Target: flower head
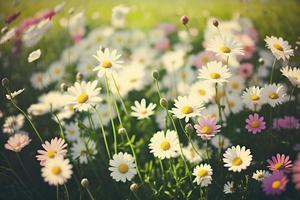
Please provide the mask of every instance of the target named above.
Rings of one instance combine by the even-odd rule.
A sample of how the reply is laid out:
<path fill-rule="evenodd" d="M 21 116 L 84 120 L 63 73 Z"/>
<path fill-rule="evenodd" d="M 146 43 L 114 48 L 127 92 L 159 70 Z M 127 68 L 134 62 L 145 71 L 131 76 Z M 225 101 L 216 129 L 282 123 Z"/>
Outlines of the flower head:
<path fill-rule="evenodd" d="M 274 107 L 279 104 L 282 104 L 286 96 L 285 88 L 282 85 L 278 84 L 268 84 L 270 85 L 265 85 L 262 90 L 262 98 L 263 102 L 267 103 L 273 107 Z"/>
<path fill-rule="evenodd" d="M 300 190 L 300 154 L 298 154 L 298 158 L 297 159 L 294 163 L 292 169 L 292 179 L 295 185 L 295 188 L 299 190 Z"/>
<path fill-rule="evenodd" d="M 279 59 L 288 60 L 289 58 L 289 57 L 294 55 L 294 51 L 288 43 L 289 42 L 285 41 L 280 37 L 281 38 L 277 38 L 273 36 L 270 37 L 268 35 L 265 39 L 266 45 L 271 51 L 278 61 Z"/>
<path fill-rule="evenodd" d="M 135 103 L 135 106 L 131 106 L 131 109 L 134 111 L 130 114 L 135 117 L 136 117 L 140 120 L 141 119 L 149 118 L 150 116 L 154 114 L 154 110 L 156 106 L 156 104 L 150 103 L 147 107 L 146 104 L 146 100 L 144 99 L 142 99 L 140 104 L 138 101 L 133 102 Z"/>
<path fill-rule="evenodd" d="M 213 61 L 208 63 L 200 69 L 199 70 L 199 74 L 198 78 L 206 80 L 211 83 L 217 83 L 221 85 L 226 82 L 228 82 L 228 80 L 231 76 L 231 73 L 230 73 L 228 68 L 227 65 L 223 65 L 222 62 Z"/>
<path fill-rule="evenodd" d="M 242 101 L 245 105 L 248 108 L 252 110 L 258 110 L 262 104 L 261 93 L 262 89 L 258 87 L 254 86 L 251 87 L 246 89 L 243 93 L 242 97 Z"/>
<path fill-rule="evenodd" d="M 198 121 L 198 122 L 199 123 L 194 126 L 198 135 L 199 136 L 204 140 L 209 140 L 215 136 L 220 130 L 221 126 L 216 124 L 218 123 L 217 122 L 215 118 L 207 117 L 203 118 L 200 118 Z"/>
<path fill-rule="evenodd" d="M 6 133 L 11 134 L 21 129 L 23 126 L 25 118 L 24 117 L 22 114 L 18 114 L 17 116 L 10 116 L 5 119 L 3 126 L 3 133 Z"/>
<path fill-rule="evenodd" d="M 268 195 L 278 195 L 282 193 L 285 189 L 288 181 L 287 177 L 281 172 L 280 171 L 276 171 L 271 175 L 270 176 L 265 178 L 262 182 L 262 188 L 264 192 Z"/>
<path fill-rule="evenodd" d="M 272 159 L 268 159 L 267 161 L 269 165 L 268 164 L 268 168 L 272 171 L 278 171 L 289 172 L 291 170 L 292 166 L 292 161 L 289 159 L 290 157 L 283 154 L 277 154 L 276 156 L 272 156 Z"/>
<path fill-rule="evenodd" d="M 293 67 L 285 66 L 287 67 L 283 67 L 280 71 L 281 71 L 283 76 L 287 77 L 292 84 L 293 85 L 298 87 L 299 89 L 300 85 L 300 69 L 295 67 L 291 68 Z"/>
<path fill-rule="evenodd" d="M 197 185 L 200 185 L 200 187 L 205 187 L 211 184 L 213 171 L 210 165 L 208 164 L 200 164 L 195 167 L 193 171 L 193 175 L 197 177 L 192 181 L 197 183 Z"/>
<path fill-rule="evenodd" d="M 7 143 L 3 146 L 7 149 L 15 152 L 19 152 L 26 146 L 31 142 L 31 140 L 26 132 L 21 132 L 23 131 L 16 133 L 8 139 Z"/>
<path fill-rule="evenodd" d="M 243 146 L 242 148 L 238 145 L 227 149 L 225 153 L 223 155 L 223 161 L 225 164 L 224 166 L 228 168 L 229 171 L 237 172 L 241 172 L 241 170 L 245 170 L 251 163 L 252 159 L 252 156 L 250 150 Z"/>
<path fill-rule="evenodd" d="M 270 176 L 271 174 L 271 173 L 265 170 L 257 170 L 255 171 L 257 172 L 253 173 L 252 178 L 258 181 L 263 181 L 265 178 Z"/>
<path fill-rule="evenodd" d="M 250 114 L 248 118 L 246 120 L 246 130 L 247 128 L 248 132 L 252 132 L 254 134 L 259 133 L 266 128 L 265 124 L 266 124 L 264 120 L 264 117 L 260 117 L 256 112 L 254 115 Z"/>
<path fill-rule="evenodd" d="M 126 182 L 126 180 L 130 181 L 135 175 L 137 173 L 132 155 L 131 155 L 127 153 L 120 152 L 117 154 L 113 155 L 113 159 L 110 160 L 109 163 L 110 166 L 109 169 L 111 172 L 111 174 L 110 174 L 117 182 L 122 181 L 122 182 Z"/>
<path fill-rule="evenodd" d="M 235 182 L 229 181 L 228 180 L 226 184 L 224 184 L 223 192 L 226 194 L 230 194 L 235 192 L 234 183 Z"/>

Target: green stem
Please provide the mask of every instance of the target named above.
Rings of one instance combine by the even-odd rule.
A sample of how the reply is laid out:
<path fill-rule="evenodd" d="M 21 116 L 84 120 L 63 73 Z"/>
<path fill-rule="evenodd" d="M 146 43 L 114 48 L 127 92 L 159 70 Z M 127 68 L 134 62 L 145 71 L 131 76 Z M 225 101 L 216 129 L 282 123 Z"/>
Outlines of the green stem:
<path fill-rule="evenodd" d="M 106 92 L 108 100 L 106 100 L 110 103 L 108 103 L 110 116 L 111 123 L 113 131 L 114 137 L 114 153 L 117 154 L 117 136 L 114 123 L 112 116 L 111 109 L 111 103 L 110 94 L 110 90 L 107 77 L 105 73 L 106 90 Z"/>
<path fill-rule="evenodd" d="M 52 109 L 52 105 L 50 105 L 50 110 L 52 114 L 53 114 L 57 121 L 59 126 L 60 132 L 61 137 L 64 139 L 65 139 L 64 132 L 60 121 L 56 114 L 54 113 Z"/>
<path fill-rule="evenodd" d="M 124 102 L 121 95 L 118 87 L 115 79 L 112 73 L 112 78 L 116 89 L 121 102 L 123 108 L 126 114 L 127 116 L 128 114 L 128 113 Z"/>
<path fill-rule="evenodd" d="M 66 193 L 67 199 L 68 200 L 69 200 L 69 194 L 66 184 L 64 184 L 64 188 Z"/>
<path fill-rule="evenodd" d="M 271 85 L 273 82 L 273 77 L 275 68 L 276 58 L 274 58 L 274 62 L 273 60 L 271 75 L 269 84 L 270 83 Z"/>
<path fill-rule="evenodd" d="M 215 91 L 216 95 L 215 93 L 215 98 L 218 108 L 219 115 L 219 119 L 221 124 L 223 123 L 222 114 L 221 106 L 220 103 L 220 99 L 218 95 L 218 85 L 216 82 L 215 87 Z"/>
<path fill-rule="evenodd" d="M 59 188 L 57 184 L 56 189 L 56 199 L 59 200 Z"/>
<path fill-rule="evenodd" d="M 87 186 L 86 188 L 87 192 L 89 195 L 91 200 L 95 200 L 91 192 Z"/>

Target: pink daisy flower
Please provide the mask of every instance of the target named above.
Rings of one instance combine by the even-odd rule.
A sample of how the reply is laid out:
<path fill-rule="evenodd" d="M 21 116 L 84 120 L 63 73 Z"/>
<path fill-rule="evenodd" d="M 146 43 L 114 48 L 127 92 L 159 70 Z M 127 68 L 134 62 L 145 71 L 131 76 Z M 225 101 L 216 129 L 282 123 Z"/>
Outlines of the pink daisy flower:
<path fill-rule="evenodd" d="M 272 156 L 272 160 L 268 159 L 267 162 L 270 164 L 267 167 L 272 171 L 279 171 L 288 172 L 290 171 L 292 167 L 292 163 L 290 159 L 289 161 L 289 156 L 285 156 L 284 154 L 280 155 L 281 154 L 277 154 L 275 158 L 275 156 Z"/>
<path fill-rule="evenodd" d="M 299 190 L 300 190 L 300 153 L 298 154 L 298 158 L 294 163 L 292 169 L 293 174 L 292 175 L 292 179 L 295 185 L 295 188 Z"/>
<path fill-rule="evenodd" d="M 31 142 L 31 140 L 26 132 L 21 131 L 17 133 L 10 137 L 9 138 L 7 142 L 4 146 L 7 150 L 10 150 L 15 152 L 19 152 L 26 146 Z"/>
<path fill-rule="evenodd" d="M 217 134 L 220 130 L 221 126 L 216 124 L 218 123 L 217 122 L 215 118 L 207 117 L 206 118 L 202 118 L 198 120 L 198 125 L 197 123 L 194 127 L 199 136 L 204 140 L 209 140 Z"/>
<path fill-rule="evenodd" d="M 244 63 L 242 64 L 241 64 L 239 73 L 241 77 L 242 76 L 243 78 L 247 78 L 250 77 L 253 73 L 253 65 L 250 63 Z"/>
<path fill-rule="evenodd" d="M 265 193 L 265 194 L 270 195 L 278 195 L 285 191 L 288 180 L 284 173 L 279 171 L 275 171 L 272 175 L 265 178 L 262 183 L 262 188 Z"/>
<path fill-rule="evenodd" d="M 273 120 L 273 129 L 279 129 L 283 128 L 284 129 L 298 129 L 300 125 L 299 124 L 299 120 L 293 116 L 285 116 L 282 118 L 278 118 Z"/>
<path fill-rule="evenodd" d="M 252 115 L 250 113 L 249 117 L 246 120 L 246 124 L 245 128 L 249 131 L 247 132 L 252 132 L 254 134 L 259 133 L 266 128 L 264 120 L 264 117 L 261 117 L 256 113 Z"/>
<path fill-rule="evenodd" d="M 67 144 L 66 144 L 64 139 L 55 137 L 54 139 L 51 139 L 50 144 L 47 140 L 43 145 L 42 143 L 42 148 L 43 146 L 44 150 L 39 150 L 37 151 L 39 155 L 36 156 L 37 160 L 39 160 L 41 166 L 44 166 L 46 161 L 49 159 L 52 159 L 57 157 L 58 156 L 65 156 L 67 152 L 66 148 Z"/>

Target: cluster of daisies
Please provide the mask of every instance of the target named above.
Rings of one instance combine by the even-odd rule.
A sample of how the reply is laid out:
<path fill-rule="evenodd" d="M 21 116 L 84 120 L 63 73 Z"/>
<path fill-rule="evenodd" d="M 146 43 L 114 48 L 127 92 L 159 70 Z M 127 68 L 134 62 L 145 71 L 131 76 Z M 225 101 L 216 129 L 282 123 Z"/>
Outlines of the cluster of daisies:
<path fill-rule="evenodd" d="M 28 134 L 21 130 L 26 118 L 32 127 L 37 137 L 42 142 L 42 149 L 38 150 L 36 157 L 41 167 L 41 175 L 48 184 L 57 186 L 66 184 L 73 174 L 73 165 L 87 165 L 99 157 L 105 162 L 111 177 L 118 182 L 136 181 L 142 187 L 146 175 L 143 165 L 138 164 L 143 152 L 137 149 L 131 128 L 150 121 L 157 131 L 141 133 L 152 136 L 148 139 L 142 139 L 141 145 L 148 147 L 148 151 L 160 165 L 163 174 L 167 161 L 179 163 L 184 175 L 190 178 L 190 183 L 200 188 L 208 188 L 213 182 L 214 177 L 222 173 L 213 168 L 211 161 L 216 155 L 212 153 L 217 150 L 221 165 L 230 173 L 250 172 L 249 167 L 255 163 L 255 150 L 242 145 L 233 145 L 224 130 L 232 126 L 229 118 L 242 112 L 247 113 L 248 117 L 238 122 L 243 127 L 233 130 L 238 133 L 243 130 L 255 135 L 268 134 L 267 130 L 299 130 L 299 120 L 297 116 L 287 115 L 278 118 L 272 117 L 278 107 L 295 100 L 295 94 L 300 85 L 300 69 L 287 64 L 295 51 L 287 41 L 273 36 L 265 38 L 266 46 L 269 50 L 261 49 L 256 45 L 258 39 L 256 30 L 247 18 L 236 17 L 229 21 L 219 21 L 212 18 L 208 20 L 204 33 L 203 50 L 193 54 L 193 42 L 198 36 L 198 29 L 186 26 L 189 19 L 185 15 L 181 20 L 186 29 L 178 30 L 173 24 L 163 24 L 146 33 L 136 29 L 126 29 L 126 16 L 131 8 L 121 5 L 113 8 L 112 19 L 112 26 L 96 28 L 87 34 L 84 12 L 75 13 L 71 12 L 69 17 L 60 19 L 60 25 L 68 30 L 75 45 L 63 50 L 60 59 L 51 63 L 47 71 L 34 73 L 30 80 L 33 88 L 47 92 L 38 97 L 37 103 L 31 104 L 26 112 L 17 106 L 17 96 L 25 91 L 22 89 L 11 93 L 8 80 L 1 81 L 7 92 L 6 98 L 24 115 L 10 116 L 6 117 L 3 127 L 3 132 L 10 136 L 4 148 L 18 153 L 31 142 Z M 300 157 L 292 161 L 289 155 L 277 153 L 261 166 L 269 169 L 255 169 L 251 177 L 261 183 L 262 191 L 268 195 L 278 195 L 285 191 L 291 176 L 296 189 L 300 189 Z M 59 128 L 59 137 L 55 137 L 49 141 L 45 141 L 36 128 L 33 121 L 46 114 L 50 114 L 53 121 L 57 123 Z M 223 191 L 226 195 L 243 190 L 240 184 L 226 178 Z M 28 62 L 39 62 L 41 49 L 29 55 Z M 77 72 L 75 84 L 68 80 L 68 67 Z M 288 84 L 276 83 L 278 73 L 289 80 Z M 255 53 L 260 56 L 258 67 L 249 62 Z M 61 86 L 61 91 L 49 90 L 51 82 Z M 270 121 L 266 120 L 267 115 L 263 112 L 264 108 L 270 112 Z M 98 19 L 97 14 L 92 17 Z M 171 38 L 176 38 L 175 43 Z"/>

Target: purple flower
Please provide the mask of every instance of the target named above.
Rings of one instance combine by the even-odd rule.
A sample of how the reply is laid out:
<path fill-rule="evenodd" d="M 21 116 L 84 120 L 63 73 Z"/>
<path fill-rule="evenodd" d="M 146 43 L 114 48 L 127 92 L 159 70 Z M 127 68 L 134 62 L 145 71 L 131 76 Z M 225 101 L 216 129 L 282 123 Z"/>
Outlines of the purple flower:
<path fill-rule="evenodd" d="M 264 120 L 264 117 L 261 117 L 256 113 L 252 115 L 250 113 L 249 117 L 246 119 L 246 123 L 247 123 L 245 127 L 248 131 L 248 132 L 252 132 L 254 134 L 259 133 L 266 128 Z"/>
<path fill-rule="evenodd" d="M 277 157 L 273 156 L 272 155 L 272 159 L 273 160 L 269 159 L 267 161 L 269 164 L 268 168 L 272 171 L 279 171 L 288 172 L 290 171 L 292 167 L 292 163 L 288 156 L 287 156 L 283 154 L 282 155 L 278 154 L 275 156 Z"/>
<path fill-rule="evenodd" d="M 270 195 L 278 195 L 285 191 L 288 180 L 284 173 L 279 171 L 275 171 L 271 176 L 264 178 L 262 184 L 262 188 L 265 193 L 265 194 Z"/>
<path fill-rule="evenodd" d="M 299 124 L 299 120 L 293 116 L 285 116 L 282 118 L 278 118 L 273 120 L 273 129 L 298 129 L 300 125 Z"/>

